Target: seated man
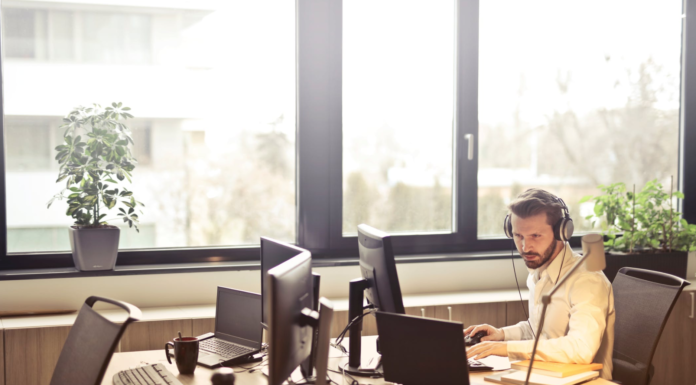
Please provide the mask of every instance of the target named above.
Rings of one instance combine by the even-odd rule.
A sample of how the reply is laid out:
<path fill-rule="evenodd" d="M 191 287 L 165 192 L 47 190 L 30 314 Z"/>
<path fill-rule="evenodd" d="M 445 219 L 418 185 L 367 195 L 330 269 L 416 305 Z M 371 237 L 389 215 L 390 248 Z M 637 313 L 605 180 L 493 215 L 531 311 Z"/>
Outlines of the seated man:
<path fill-rule="evenodd" d="M 604 365 L 600 373 L 602 378 L 611 379 L 615 316 L 612 286 L 603 272 L 590 272 L 581 267 L 557 290 L 548 306 L 543 331 L 537 331 L 543 305 L 541 301 L 542 295 L 549 292 L 559 280 L 581 257 L 573 252 L 558 230 L 554 231 L 563 220 L 566 207 L 562 200 L 544 190 L 530 189 L 521 194 L 510 205 L 509 221 L 515 244 L 529 271 L 527 282 L 529 290 L 529 319 L 512 326 L 499 329 L 489 325 L 476 325 L 465 328 L 464 335 L 473 335 L 484 330 L 487 335 L 481 338 L 481 343 L 469 348 L 467 354 L 469 358 L 483 358 L 490 355 L 507 356 L 513 361 L 530 359 L 536 333 L 542 333 L 534 360 L 579 364 L 600 363 Z"/>

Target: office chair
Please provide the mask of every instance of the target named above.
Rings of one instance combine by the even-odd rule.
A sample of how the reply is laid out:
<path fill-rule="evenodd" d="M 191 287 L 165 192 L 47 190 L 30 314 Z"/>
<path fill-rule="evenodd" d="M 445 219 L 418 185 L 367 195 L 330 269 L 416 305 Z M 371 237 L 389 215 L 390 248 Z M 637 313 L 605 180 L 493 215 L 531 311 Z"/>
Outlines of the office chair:
<path fill-rule="evenodd" d="M 138 321 L 143 315 L 137 307 L 127 303 L 102 297 L 90 296 L 83 305 L 63 347 L 51 380 L 50 385 L 100 385 L 113 353 L 125 329 L 131 322 Z M 122 308 L 128 312 L 128 318 L 121 324 L 111 322 L 95 311 L 92 307 L 96 301 L 106 302 Z"/>
<path fill-rule="evenodd" d="M 635 268 L 624 267 L 619 270 L 612 284 L 615 303 L 615 336 L 613 352 L 613 380 L 624 384 L 639 385 L 648 385 L 654 372 L 651 362 L 661 334 L 675 303 L 683 289 L 689 282 L 675 276 L 665 273 Z"/>

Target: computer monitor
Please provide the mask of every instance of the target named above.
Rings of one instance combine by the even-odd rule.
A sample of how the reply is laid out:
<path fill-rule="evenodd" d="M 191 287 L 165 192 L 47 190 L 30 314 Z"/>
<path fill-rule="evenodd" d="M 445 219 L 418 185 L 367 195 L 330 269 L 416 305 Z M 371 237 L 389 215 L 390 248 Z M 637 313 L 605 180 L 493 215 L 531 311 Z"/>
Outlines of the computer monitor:
<path fill-rule="evenodd" d="M 373 376 L 380 373 L 380 369 L 366 369 L 360 367 L 361 359 L 361 338 L 353 338 L 361 336 L 363 307 L 364 297 L 367 297 L 368 302 L 375 308 L 381 311 L 401 314 L 405 313 L 392 245 L 390 236 L 386 233 L 361 223 L 358 228 L 359 264 L 362 278 L 351 281 L 349 291 L 349 321 L 354 320 L 349 329 L 351 337 L 349 341 L 349 364 L 344 370 L 352 375 Z"/>
<path fill-rule="evenodd" d="M 309 251 L 284 242 L 277 241 L 266 237 L 261 237 L 261 251 L 260 255 L 261 265 L 261 283 L 262 305 L 262 324 L 267 328 L 268 300 L 268 289 L 266 279 L 267 274 L 269 270 L 283 263 L 300 254 Z M 316 310 L 316 306 L 312 308 Z"/>
<path fill-rule="evenodd" d="M 362 276 L 367 282 L 367 287 L 364 292 L 368 302 L 380 311 L 403 314 L 405 313 L 392 245 L 391 238 L 388 234 L 361 223 L 358 227 L 359 259 L 359 263 Z"/>
<path fill-rule="evenodd" d="M 269 310 L 268 314 L 269 362 L 268 370 L 269 378 L 269 385 L 281 385 L 301 363 L 309 357 L 311 352 L 314 331 L 313 327 L 317 325 L 319 316 L 316 311 L 311 310 L 313 302 L 313 281 L 311 269 L 311 253 L 304 252 L 269 270 L 267 276 Z"/>

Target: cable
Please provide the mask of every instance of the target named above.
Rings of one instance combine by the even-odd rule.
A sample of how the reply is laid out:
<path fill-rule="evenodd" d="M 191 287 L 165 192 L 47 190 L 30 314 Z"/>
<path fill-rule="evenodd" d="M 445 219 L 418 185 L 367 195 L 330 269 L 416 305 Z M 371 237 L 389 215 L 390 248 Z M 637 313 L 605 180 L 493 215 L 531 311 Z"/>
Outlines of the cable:
<path fill-rule="evenodd" d="M 344 329 L 339 335 L 336 339 L 334 343 L 330 344 L 335 348 L 341 350 L 344 354 L 348 353 L 344 346 L 340 345 L 345 335 L 353 324 L 368 315 L 373 313 L 377 310 L 373 308 L 371 310 L 360 315 L 355 317 L 354 319 L 350 321 Z"/>
<path fill-rule="evenodd" d="M 359 385 L 359 382 L 353 377 L 349 374 L 344 372 L 346 371 L 344 370 L 341 372 L 335 370 L 329 369 L 327 369 L 328 371 L 339 374 L 343 375 L 343 379 L 345 384 L 346 382 L 345 376 L 346 378 L 346 376 L 350 377 L 352 381 L 351 380 L 350 385 Z M 343 369 L 345 366 L 344 364 L 344 366 Z"/>
<path fill-rule="evenodd" d="M 522 298 L 518 280 L 516 272 L 516 269 L 514 261 L 514 250 L 515 248 L 514 239 L 512 239 L 511 256 L 511 260 L 512 264 L 517 287 L 519 296 L 520 298 L 521 306 L 525 315 L 527 321 L 534 338 L 536 338 L 536 334 L 535 334 L 530 321 L 529 320 L 529 316 L 525 308 L 523 299 Z"/>
<path fill-rule="evenodd" d="M 240 365 L 239 367 L 243 368 L 245 370 L 237 370 L 234 372 L 238 373 L 250 371 L 252 371 L 266 363 L 268 361 L 268 357 L 264 357 L 264 359 L 260 362 L 248 367 L 242 366 Z"/>
<path fill-rule="evenodd" d="M 563 255 L 560 268 L 559 267 L 559 272 L 557 277 L 556 282 L 558 282 L 563 266 L 566 250 L 566 242 L 564 242 L 563 251 Z"/>
<path fill-rule="evenodd" d="M 347 362 L 341 367 L 342 369 L 344 379 L 344 383 L 346 382 L 345 377 L 348 376 L 351 380 L 351 385 L 359 385 L 359 383 L 353 376 L 348 373 L 346 373 L 345 368 L 349 363 Z"/>

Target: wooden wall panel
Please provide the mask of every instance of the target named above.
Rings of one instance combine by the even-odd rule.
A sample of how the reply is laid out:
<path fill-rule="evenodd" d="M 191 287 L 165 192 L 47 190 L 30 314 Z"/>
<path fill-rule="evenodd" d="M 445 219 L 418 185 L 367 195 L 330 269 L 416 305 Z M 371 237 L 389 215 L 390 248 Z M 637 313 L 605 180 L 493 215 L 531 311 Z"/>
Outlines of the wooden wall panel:
<path fill-rule="evenodd" d="M 528 309 L 528 301 L 525 300 L 522 304 L 520 301 L 511 301 L 506 303 L 507 314 L 506 317 L 506 326 L 514 325 L 521 321 L 524 321 L 528 319 L 525 313 Z"/>
<path fill-rule="evenodd" d="M 484 303 L 482 304 L 450 305 L 452 308 L 452 315 L 453 321 L 461 322 L 465 325 L 469 325 L 485 323 L 498 327 L 507 326 L 506 321 L 506 303 Z M 447 320 L 449 319 L 448 305 L 443 306 L 409 307 L 405 308 L 406 315 L 422 316 L 421 309 L 425 309 L 425 317 Z M 335 339 L 338 335 L 348 323 L 348 316 L 347 311 L 338 311 L 334 313 L 332 325 L 331 337 Z M 364 318 L 362 336 L 377 335 L 376 320 L 373 314 Z"/>
<path fill-rule="evenodd" d="M 331 338 L 337 338 L 342 331 L 348 323 L 348 311 L 335 311 L 333 315 L 332 325 L 331 330 Z"/>
<path fill-rule="evenodd" d="M 349 322 L 348 317 L 348 311 L 335 311 L 333 317 L 331 331 L 331 338 L 336 338 L 342 332 Z M 362 336 L 377 335 L 376 322 L 374 315 L 368 315 L 363 318 L 363 325 Z M 346 333 L 346 337 L 350 337 L 350 333 Z"/>
<path fill-rule="evenodd" d="M 378 335 L 376 320 L 376 318 L 374 314 L 370 314 L 370 315 L 364 317 L 363 320 L 363 325 L 362 336 L 371 336 Z"/>
<path fill-rule="evenodd" d="M 505 303 L 481 303 L 477 304 L 467 304 L 435 306 L 435 318 L 448 320 L 449 316 L 448 306 L 452 308 L 452 321 L 462 322 L 464 328 L 472 325 L 485 324 L 489 324 L 495 327 L 500 327 L 505 326 L 506 316 L 506 308 Z"/>
<path fill-rule="evenodd" d="M 427 318 L 436 318 L 436 312 L 434 306 L 426 306 L 422 307 L 405 307 L 405 314 L 419 317 L 424 316 Z"/>
<path fill-rule="evenodd" d="M 651 384 L 696 384 L 696 369 L 693 364 L 693 360 L 696 355 L 696 318 L 690 318 L 692 311 L 692 301 L 690 292 L 683 292 L 674 307 L 661 336 L 652 362 L 655 372 Z"/>
<path fill-rule="evenodd" d="M 64 344 L 70 331 L 70 327 L 52 327 L 48 328 L 18 329 L 5 329 L 5 366 L 6 370 L 5 377 L 7 384 L 25 384 L 48 385 Z"/>
<path fill-rule="evenodd" d="M 215 331 L 215 318 L 208 318 L 204 319 L 192 319 L 192 336 L 199 336 L 206 333 Z"/>
<path fill-rule="evenodd" d="M 124 352 L 150 350 L 163 350 L 166 342 L 170 341 L 177 336 L 177 332 L 181 332 L 183 336 L 192 336 L 192 319 L 183 319 L 181 320 L 153 321 L 146 321 L 136 322 L 128 326 L 121 340 L 121 351 Z"/>

